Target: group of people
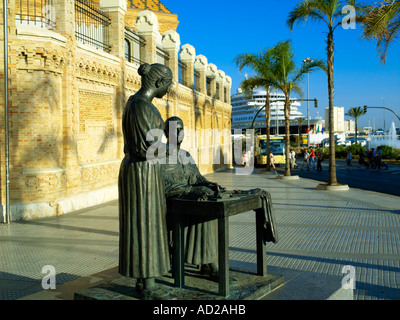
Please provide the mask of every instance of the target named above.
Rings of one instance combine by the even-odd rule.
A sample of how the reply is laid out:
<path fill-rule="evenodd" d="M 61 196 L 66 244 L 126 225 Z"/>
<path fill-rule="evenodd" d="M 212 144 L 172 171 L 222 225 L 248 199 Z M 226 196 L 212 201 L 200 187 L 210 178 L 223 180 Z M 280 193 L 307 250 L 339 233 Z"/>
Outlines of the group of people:
<path fill-rule="evenodd" d="M 364 165 L 366 169 L 377 169 L 386 168 L 387 170 L 388 166 L 387 163 L 382 160 L 383 157 L 382 150 L 381 146 L 378 146 L 377 149 L 373 148 L 367 150 L 366 155 L 361 149 L 359 153 L 358 168 L 359 168 Z"/>
<path fill-rule="evenodd" d="M 315 152 L 313 147 L 307 148 L 304 151 L 304 156 L 302 166 L 300 170 L 304 170 L 305 166 L 309 172 L 311 165 L 314 170 L 318 171 L 322 171 L 322 166 L 321 164 L 324 160 L 324 156 L 323 152 L 319 149 Z"/>

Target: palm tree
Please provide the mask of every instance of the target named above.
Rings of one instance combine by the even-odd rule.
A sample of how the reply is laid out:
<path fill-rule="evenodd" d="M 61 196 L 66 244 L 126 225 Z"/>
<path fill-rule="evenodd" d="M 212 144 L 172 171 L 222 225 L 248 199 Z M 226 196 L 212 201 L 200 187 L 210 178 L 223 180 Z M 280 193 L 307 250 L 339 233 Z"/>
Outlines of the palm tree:
<path fill-rule="evenodd" d="M 317 59 L 313 59 L 309 62 L 305 64 L 302 64 L 300 68 L 296 68 L 295 63 L 295 58 L 291 43 L 291 41 L 282 41 L 272 48 L 270 49 L 272 60 L 272 70 L 274 77 L 274 87 L 282 91 L 285 97 L 284 107 L 285 129 L 285 154 L 288 155 L 290 150 L 290 113 L 291 103 L 290 99 L 293 92 L 298 93 L 302 98 L 302 92 L 300 84 L 303 80 L 306 74 L 311 72 L 319 68 L 326 71 L 326 66 L 323 60 Z M 285 166 L 285 176 L 291 176 L 290 167 L 290 161 L 289 157 L 286 157 Z"/>
<path fill-rule="evenodd" d="M 357 146 L 357 134 L 358 128 L 357 124 L 358 120 L 359 117 L 365 114 L 363 108 L 359 107 L 352 107 L 346 114 L 346 115 L 351 117 L 354 118 L 355 122 L 355 143 Z"/>
<path fill-rule="evenodd" d="M 267 150 L 267 155 L 269 154 L 270 136 L 270 95 L 271 85 L 273 85 L 273 76 L 271 73 L 271 59 L 270 54 L 267 49 L 266 51 L 254 54 L 250 53 L 246 53 L 238 55 L 234 60 L 240 71 L 241 71 L 246 67 L 251 69 L 255 71 L 255 75 L 251 77 L 247 78 L 241 83 L 241 87 L 246 95 L 250 95 L 255 88 L 261 87 L 265 88 L 266 92 L 266 99 L 264 109 L 265 107 L 266 129 L 267 140 L 266 145 Z M 268 156 L 267 157 L 266 170 L 269 171 L 270 169 L 270 160 Z"/>
<path fill-rule="evenodd" d="M 299 123 L 298 138 L 299 147 L 301 146 L 300 139 L 301 130 L 303 122 L 305 122 L 307 119 L 303 117 L 299 117 L 294 120 L 297 120 Z"/>
<path fill-rule="evenodd" d="M 347 0 L 343 1 L 337 0 L 302 0 L 297 5 L 289 14 L 287 21 L 287 24 L 292 32 L 294 24 L 302 21 L 305 22 L 309 19 L 312 21 L 323 22 L 328 28 L 326 44 L 327 58 L 327 73 L 328 85 L 329 107 L 329 172 L 328 185 L 337 185 L 335 154 L 335 144 L 333 118 L 334 120 L 334 36 L 334 32 L 342 23 L 342 9 L 344 5 L 351 5 L 355 8 L 361 10 L 361 6 L 355 4 L 355 0 Z"/>
<path fill-rule="evenodd" d="M 383 65 L 386 61 L 388 46 L 399 36 L 400 28 L 400 0 L 384 0 L 378 5 L 370 6 L 367 14 L 361 16 L 361 22 L 364 27 L 364 31 L 362 37 L 368 39 L 373 39 L 378 41 L 377 44 L 378 52 L 380 56 L 380 60 Z"/>

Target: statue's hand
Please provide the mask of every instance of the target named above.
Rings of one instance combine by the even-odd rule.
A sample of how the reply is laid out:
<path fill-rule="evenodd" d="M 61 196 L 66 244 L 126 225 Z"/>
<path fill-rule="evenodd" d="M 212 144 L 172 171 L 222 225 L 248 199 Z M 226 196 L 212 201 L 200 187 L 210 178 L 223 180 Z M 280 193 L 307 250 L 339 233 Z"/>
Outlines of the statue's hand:
<path fill-rule="evenodd" d="M 218 189 L 220 192 L 225 191 L 226 191 L 226 188 L 219 185 L 218 184 Z"/>
<path fill-rule="evenodd" d="M 191 188 L 190 193 L 204 195 L 214 195 L 214 191 L 211 189 L 207 187 L 203 186 L 195 186 Z"/>
<path fill-rule="evenodd" d="M 209 182 L 211 183 L 206 184 L 206 188 L 207 187 L 214 191 L 215 192 L 221 192 L 226 191 L 226 188 L 223 187 L 216 183 L 215 183 Z"/>

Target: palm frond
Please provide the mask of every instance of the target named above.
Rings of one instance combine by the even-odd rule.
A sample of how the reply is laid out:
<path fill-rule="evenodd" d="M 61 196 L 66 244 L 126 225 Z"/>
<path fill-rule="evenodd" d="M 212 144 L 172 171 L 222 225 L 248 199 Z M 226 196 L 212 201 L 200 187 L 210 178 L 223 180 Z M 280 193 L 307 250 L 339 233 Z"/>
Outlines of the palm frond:
<path fill-rule="evenodd" d="M 306 22 L 309 20 L 318 22 L 321 21 L 325 22 L 325 24 L 329 25 L 329 21 L 325 17 L 327 7 L 326 6 L 326 1 L 322 0 L 304 0 L 299 2 L 297 6 L 290 12 L 287 20 L 287 24 L 292 32 L 295 23 Z"/>
<path fill-rule="evenodd" d="M 295 82 L 291 82 L 290 85 L 290 92 L 292 93 L 294 92 L 298 94 L 301 100 L 302 98 L 303 100 L 303 92 L 302 88 L 300 84 Z"/>
<path fill-rule="evenodd" d="M 385 63 L 388 49 L 391 43 L 398 37 L 400 25 L 400 0 L 383 0 L 380 4 L 380 6 L 372 6 L 367 14 L 363 15 L 361 19 L 364 29 L 362 36 L 364 39 L 377 40 L 378 56 L 379 54 L 381 63 Z"/>
<path fill-rule="evenodd" d="M 355 119 L 357 119 L 361 116 L 365 114 L 364 110 L 359 106 L 360 107 L 351 107 L 347 113 L 346 114 L 346 115 L 351 117 Z"/>
<path fill-rule="evenodd" d="M 303 63 L 301 67 L 297 69 L 292 79 L 292 82 L 301 82 L 307 73 L 309 73 L 319 69 L 324 71 L 327 72 L 327 66 L 325 61 L 321 59 L 312 59 L 307 63 Z"/>

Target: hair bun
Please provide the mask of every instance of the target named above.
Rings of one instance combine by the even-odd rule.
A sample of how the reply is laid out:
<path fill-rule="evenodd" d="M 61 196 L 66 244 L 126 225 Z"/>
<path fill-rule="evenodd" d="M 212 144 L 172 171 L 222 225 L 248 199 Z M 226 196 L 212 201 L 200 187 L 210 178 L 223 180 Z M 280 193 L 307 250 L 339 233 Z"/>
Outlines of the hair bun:
<path fill-rule="evenodd" d="M 151 66 L 147 63 L 145 63 L 141 65 L 140 66 L 138 70 L 138 74 L 141 76 L 148 74 L 151 69 Z"/>

